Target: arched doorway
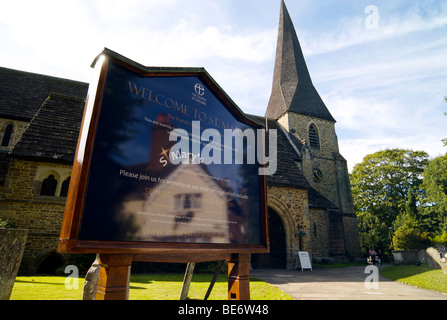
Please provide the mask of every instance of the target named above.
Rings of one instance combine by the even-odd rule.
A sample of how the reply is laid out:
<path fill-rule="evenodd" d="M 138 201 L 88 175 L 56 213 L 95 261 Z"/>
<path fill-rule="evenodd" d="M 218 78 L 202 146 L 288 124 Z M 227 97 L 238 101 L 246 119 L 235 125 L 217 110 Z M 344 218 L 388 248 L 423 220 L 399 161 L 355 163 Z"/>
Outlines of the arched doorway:
<path fill-rule="evenodd" d="M 64 260 L 62 256 L 55 251 L 50 251 L 52 252 L 47 252 L 46 254 L 42 255 L 36 264 L 36 269 L 35 273 L 38 274 L 54 274 L 58 268 L 61 268 L 64 264 Z"/>
<path fill-rule="evenodd" d="M 253 255 L 252 260 L 252 264 L 253 268 L 279 268 L 283 269 L 286 268 L 286 234 L 283 222 L 278 213 L 272 208 L 268 208 L 269 222 L 269 231 L 270 249 L 270 253 L 264 254 L 257 254 Z"/>

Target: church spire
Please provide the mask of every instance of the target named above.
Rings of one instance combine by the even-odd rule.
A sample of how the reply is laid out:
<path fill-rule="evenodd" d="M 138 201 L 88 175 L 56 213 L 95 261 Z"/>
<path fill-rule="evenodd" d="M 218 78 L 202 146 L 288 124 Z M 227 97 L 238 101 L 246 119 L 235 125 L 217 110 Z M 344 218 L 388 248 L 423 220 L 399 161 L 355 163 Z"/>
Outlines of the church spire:
<path fill-rule="evenodd" d="M 312 82 L 301 48 L 294 26 L 284 1 L 285 0 L 281 0 L 281 8 L 276 57 L 272 91 L 268 107 L 265 115 L 270 118 L 277 119 L 283 115 L 287 111 L 324 119 L 335 123 L 335 121 L 316 90 Z"/>

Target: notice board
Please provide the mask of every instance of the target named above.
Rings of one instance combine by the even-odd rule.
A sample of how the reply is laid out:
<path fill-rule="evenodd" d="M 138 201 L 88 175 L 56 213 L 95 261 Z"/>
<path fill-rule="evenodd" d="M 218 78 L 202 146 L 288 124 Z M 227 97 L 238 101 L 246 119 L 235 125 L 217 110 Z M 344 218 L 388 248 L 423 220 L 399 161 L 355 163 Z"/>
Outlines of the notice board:
<path fill-rule="evenodd" d="M 99 82 L 91 84 L 84 114 L 60 238 L 59 251 L 71 253 L 142 253 L 205 249 L 221 250 L 227 252 L 268 252 L 265 176 L 258 175 L 259 164 L 217 161 L 218 156 L 224 157 L 226 144 L 219 149 L 214 146 L 216 136 L 225 137 L 224 129 L 256 130 L 263 129 L 260 124 L 245 116 L 203 68 L 152 68 L 144 67 L 110 50 L 106 49 L 95 62 Z M 191 149 L 175 148 L 184 138 Z M 204 154 L 215 157 L 216 161 L 209 163 Z M 174 130 L 178 136 L 171 137 Z M 250 151 L 244 148 L 243 155 Z"/>

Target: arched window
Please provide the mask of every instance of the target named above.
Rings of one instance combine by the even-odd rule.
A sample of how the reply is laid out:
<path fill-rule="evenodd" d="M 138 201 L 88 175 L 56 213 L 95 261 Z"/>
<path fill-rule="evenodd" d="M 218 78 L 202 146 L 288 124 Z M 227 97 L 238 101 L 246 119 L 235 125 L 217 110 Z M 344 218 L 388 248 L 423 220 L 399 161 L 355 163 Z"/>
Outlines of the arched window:
<path fill-rule="evenodd" d="M 309 144 L 311 148 L 321 149 L 320 148 L 320 144 L 318 131 L 315 125 L 313 124 L 312 123 L 309 127 Z"/>
<path fill-rule="evenodd" d="M 4 147 L 8 147 L 11 139 L 13 129 L 13 125 L 11 124 L 7 126 L 4 134 L 2 139 L 1 146 Z"/>
<path fill-rule="evenodd" d="M 50 175 L 49 177 L 44 180 L 43 179 L 40 195 L 43 196 L 55 196 L 55 194 L 57 186 L 57 180 L 56 180 L 54 175 Z"/>
<path fill-rule="evenodd" d="M 67 197 L 68 193 L 69 186 L 70 182 L 70 177 L 68 177 L 62 184 L 60 193 L 60 197 Z"/>

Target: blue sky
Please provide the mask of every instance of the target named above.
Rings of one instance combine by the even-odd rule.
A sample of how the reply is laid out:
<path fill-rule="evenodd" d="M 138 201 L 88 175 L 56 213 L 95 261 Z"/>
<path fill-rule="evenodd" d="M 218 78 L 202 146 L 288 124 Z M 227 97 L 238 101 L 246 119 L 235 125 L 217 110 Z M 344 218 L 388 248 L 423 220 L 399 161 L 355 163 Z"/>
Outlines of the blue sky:
<path fill-rule="evenodd" d="M 161 66 L 204 67 L 245 113 L 263 115 L 267 106 L 271 90 L 279 18 L 280 0 L 65 0 L 16 0 L 12 1 L 0 0 L 0 66 L 88 82 L 92 72 L 89 66 L 98 53 L 107 47 L 144 65 Z M 387 148 L 404 148 L 427 151 L 432 158 L 446 153 L 441 140 L 447 137 L 447 103 L 443 101 L 447 93 L 447 1 L 404 1 L 362 0 L 338 1 L 286 0 L 315 86 L 335 118 L 340 150 L 347 160 L 350 169 L 366 155 Z M 366 10 L 372 4 L 375 11 Z"/>

